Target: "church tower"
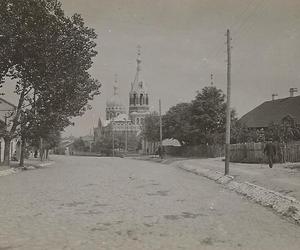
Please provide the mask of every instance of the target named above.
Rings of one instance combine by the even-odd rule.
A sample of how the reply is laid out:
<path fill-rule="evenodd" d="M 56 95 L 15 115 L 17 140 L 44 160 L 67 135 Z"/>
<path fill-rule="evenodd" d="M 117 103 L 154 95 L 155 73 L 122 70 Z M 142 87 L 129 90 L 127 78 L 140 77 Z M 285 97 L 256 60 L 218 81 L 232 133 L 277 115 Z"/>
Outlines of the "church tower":
<path fill-rule="evenodd" d="M 114 88 L 114 93 L 112 97 L 106 102 L 106 118 L 107 120 L 111 120 L 114 118 L 115 118 L 121 114 L 125 114 L 126 112 L 125 106 L 123 104 L 120 97 L 118 92 L 117 81 L 117 75 L 115 75 L 115 80 L 113 88 Z"/>
<path fill-rule="evenodd" d="M 129 115 L 132 122 L 137 125 L 142 125 L 144 121 L 145 116 L 149 114 L 149 98 L 147 88 L 145 82 L 142 80 L 140 72 L 141 72 L 141 62 L 142 62 L 140 58 L 141 53 L 140 51 L 141 47 L 139 45 L 138 47 L 137 60 L 137 65 L 136 72 L 134 80 L 131 85 L 131 90 L 129 94 Z"/>

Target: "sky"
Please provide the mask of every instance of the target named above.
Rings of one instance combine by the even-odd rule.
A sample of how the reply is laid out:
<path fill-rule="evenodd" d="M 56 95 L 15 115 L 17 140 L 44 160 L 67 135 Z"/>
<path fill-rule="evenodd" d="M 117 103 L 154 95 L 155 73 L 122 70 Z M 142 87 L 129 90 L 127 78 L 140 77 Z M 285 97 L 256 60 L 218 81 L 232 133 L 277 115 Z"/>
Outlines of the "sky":
<path fill-rule="evenodd" d="M 82 136 L 90 133 L 96 125 L 99 117 L 105 118 L 105 102 L 112 96 L 115 74 L 118 75 L 119 92 L 124 104 L 128 106 L 128 94 L 135 74 L 137 46 L 141 45 L 142 70 L 141 74 L 148 88 L 151 106 L 158 111 L 158 100 L 162 99 L 162 111 L 166 112 L 170 107 L 180 102 L 190 102 L 195 96 L 197 91 L 210 84 L 210 74 L 214 74 L 214 85 L 226 92 L 226 30 L 230 29 L 232 40 L 232 84 L 231 105 L 240 117 L 263 102 L 271 99 L 273 93 L 278 94 L 278 98 L 289 97 L 289 87 L 300 88 L 300 75 L 299 71 L 300 59 L 300 0 L 139 0 L 61 0 L 66 14 L 71 15 L 75 13 L 81 14 L 88 26 L 94 28 L 98 35 L 97 42 L 97 48 L 98 54 L 90 71 L 91 75 L 96 78 L 102 83 L 101 94 L 91 102 L 92 110 L 88 111 L 81 117 L 74 119 L 75 126 L 67 128 L 64 135 Z M 12 86 L 5 86 L 5 98 L 12 101 Z"/>

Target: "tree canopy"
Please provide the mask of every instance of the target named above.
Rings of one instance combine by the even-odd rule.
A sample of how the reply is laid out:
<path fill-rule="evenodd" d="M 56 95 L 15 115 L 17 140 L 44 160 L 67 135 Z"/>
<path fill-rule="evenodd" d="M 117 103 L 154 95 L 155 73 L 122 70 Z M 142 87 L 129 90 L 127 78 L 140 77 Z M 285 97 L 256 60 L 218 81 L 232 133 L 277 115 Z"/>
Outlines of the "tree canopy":
<path fill-rule="evenodd" d="M 46 134 L 54 130 L 61 130 L 71 123 L 70 119 L 75 116 L 82 115 L 88 107 L 88 102 L 99 92 L 100 84 L 97 80 L 92 78 L 88 71 L 92 65 L 92 59 L 97 53 L 95 49 L 96 45 L 95 40 L 97 36 L 93 29 L 86 27 L 82 18 L 78 13 L 68 18 L 64 13 L 58 0 L 28 0 L 24 1 L 4 0 L 0 2 L 0 78 L 2 85 L 7 77 L 16 80 L 16 93 L 19 97 L 15 114 L 10 131 L 7 131 L 7 138 L 11 138 L 23 129 L 21 133 L 24 138 L 40 131 Z"/>
<path fill-rule="evenodd" d="M 177 139 L 180 143 L 182 145 L 186 143 L 190 143 L 192 141 L 191 124 L 191 103 L 180 103 L 170 108 L 167 112 L 163 117 L 163 132 L 164 138 L 173 138 Z"/>
<path fill-rule="evenodd" d="M 155 112 L 153 112 L 145 117 L 144 124 L 142 127 L 142 136 L 148 140 L 149 141 L 159 141 L 160 137 L 159 133 L 159 115 Z"/>

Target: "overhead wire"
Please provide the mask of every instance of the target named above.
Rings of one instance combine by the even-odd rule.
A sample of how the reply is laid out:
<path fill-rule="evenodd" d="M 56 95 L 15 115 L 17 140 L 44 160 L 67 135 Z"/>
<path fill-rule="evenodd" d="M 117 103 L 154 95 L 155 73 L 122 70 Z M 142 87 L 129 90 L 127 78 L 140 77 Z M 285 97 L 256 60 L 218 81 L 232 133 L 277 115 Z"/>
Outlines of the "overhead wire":
<path fill-rule="evenodd" d="M 236 34 L 235 36 L 236 38 L 237 39 L 241 37 L 243 34 L 243 37 L 247 37 L 245 36 L 250 33 L 255 27 L 256 23 L 254 22 L 248 22 L 245 26 L 244 24 L 244 28 L 237 33 Z M 264 12 L 264 10 L 268 8 L 268 3 L 270 3 L 266 0 L 265 0 L 261 6 L 258 12 L 256 12 L 255 16 L 256 18 L 261 17 Z"/>
<path fill-rule="evenodd" d="M 243 30 L 248 24 L 251 19 L 252 18 L 258 14 L 256 13 L 259 13 L 260 8 L 265 1 L 266 0 L 259 0 L 254 7 L 250 13 L 244 19 L 236 29 L 232 31 L 232 34 L 235 36 L 239 36 L 237 35 L 243 31 Z"/>
<path fill-rule="evenodd" d="M 240 13 L 235 19 L 237 21 L 235 21 L 229 26 L 231 29 L 235 29 L 236 26 L 238 31 L 242 26 L 246 25 L 245 24 L 249 19 L 252 15 L 252 11 L 257 9 L 263 0 L 249 0 L 245 7 L 243 9 Z M 218 46 L 217 49 L 214 49 L 215 53 L 210 53 L 212 58 L 218 57 L 220 53 L 224 50 L 225 50 L 225 44 L 227 44 L 223 42 L 222 45 Z M 256 3 L 253 7 L 253 5 L 256 1 Z M 242 22 L 239 20 L 242 19 Z M 249 12 L 250 10 L 250 14 Z M 248 12 L 248 16 L 247 14 Z"/>

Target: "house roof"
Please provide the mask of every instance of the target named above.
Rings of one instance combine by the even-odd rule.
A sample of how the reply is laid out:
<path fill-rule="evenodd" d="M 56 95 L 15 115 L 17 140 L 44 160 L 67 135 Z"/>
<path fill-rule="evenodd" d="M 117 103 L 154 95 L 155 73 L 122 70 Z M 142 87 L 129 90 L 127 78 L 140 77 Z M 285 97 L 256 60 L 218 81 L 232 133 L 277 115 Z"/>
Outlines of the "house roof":
<path fill-rule="evenodd" d="M 296 123 L 300 124 L 300 95 L 295 97 L 291 97 L 269 101 L 263 103 L 240 118 L 240 122 L 244 124 L 248 127 L 258 128 L 267 127 L 273 122 L 273 123 L 277 124 L 281 123 L 282 119 L 288 115 L 292 116 L 295 120 Z"/>

